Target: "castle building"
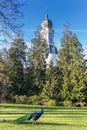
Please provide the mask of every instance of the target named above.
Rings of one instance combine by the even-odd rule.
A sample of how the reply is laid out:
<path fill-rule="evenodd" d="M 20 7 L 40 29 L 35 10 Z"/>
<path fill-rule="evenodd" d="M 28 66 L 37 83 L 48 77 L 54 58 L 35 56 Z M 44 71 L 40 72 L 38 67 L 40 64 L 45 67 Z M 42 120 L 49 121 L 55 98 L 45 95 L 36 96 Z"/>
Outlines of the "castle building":
<path fill-rule="evenodd" d="M 55 45 L 54 44 L 54 33 L 55 33 L 53 29 L 53 24 L 51 20 L 49 20 L 48 15 L 47 13 L 46 16 L 44 20 L 42 21 L 41 26 L 41 33 L 40 31 L 41 34 L 46 40 L 50 50 L 50 52 L 47 59 L 46 58 L 47 66 L 49 64 L 52 59 L 53 65 L 54 66 L 58 65 L 57 64 L 57 62 L 56 62 L 58 58 L 58 51 Z"/>

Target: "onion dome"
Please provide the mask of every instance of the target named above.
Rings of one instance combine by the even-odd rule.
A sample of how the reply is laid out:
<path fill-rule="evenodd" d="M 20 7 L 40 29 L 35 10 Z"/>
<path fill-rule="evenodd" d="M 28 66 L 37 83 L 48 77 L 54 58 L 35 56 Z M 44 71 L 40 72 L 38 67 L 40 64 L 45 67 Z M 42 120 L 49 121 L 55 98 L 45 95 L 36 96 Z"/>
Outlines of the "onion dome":
<path fill-rule="evenodd" d="M 53 26 L 52 21 L 48 19 L 48 14 L 46 14 L 46 17 L 44 21 L 42 21 L 41 26 L 42 27 L 52 28 Z"/>

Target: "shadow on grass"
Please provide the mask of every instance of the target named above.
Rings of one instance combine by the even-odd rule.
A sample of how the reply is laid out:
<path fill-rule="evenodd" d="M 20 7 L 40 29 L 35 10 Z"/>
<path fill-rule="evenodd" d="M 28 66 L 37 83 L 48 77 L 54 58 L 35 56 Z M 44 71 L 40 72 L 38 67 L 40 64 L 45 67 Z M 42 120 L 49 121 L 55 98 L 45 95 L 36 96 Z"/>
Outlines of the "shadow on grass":
<path fill-rule="evenodd" d="M 35 122 L 37 123 L 32 125 L 40 125 L 53 126 L 72 126 L 76 124 L 62 124 L 58 123 L 46 122 Z M 21 123 L 24 124 L 32 124 L 32 122 L 23 122 L 25 123 Z"/>
<path fill-rule="evenodd" d="M 67 124 L 62 124 L 58 123 L 46 122 L 37 122 L 36 125 L 40 125 L 53 126 L 58 126 L 69 125 Z M 26 121 L 25 123 L 27 123 Z"/>
<path fill-rule="evenodd" d="M 36 125 L 37 126 L 41 125 L 39 126 L 56 126 L 54 127 L 59 126 L 64 126 L 67 127 L 65 126 L 72 127 L 87 127 L 86 125 L 76 124 L 67 124 L 63 123 L 65 124 L 61 123 L 62 124 L 58 123 L 46 122 L 36 122 L 35 126 Z M 35 125 L 31 123 L 33 122 L 25 122 L 22 124 L 30 124 Z"/>
<path fill-rule="evenodd" d="M 40 126 L 38 125 L 43 126 L 63 126 L 76 127 L 87 127 L 86 125 L 76 124 L 66 124 L 60 123 L 62 124 L 58 123 L 46 122 L 36 122 L 36 124 L 34 124 L 31 122 L 27 122 L 29 121 L 18 124 L 15 124 L 16 125 L 27 125 Z M 5 123 L 13 124 L 15 123 L 12 123 L 12 120 L 2 120 L 4 121 L 0 121 L 0 123 Z"/>
<path fill-rule="evenodd" d="M 50 125 L 54 126 L 57 126 L 62 125 L 60 126 L 67 125 L 71 125 L 69 124 L 61 124 L 57 123 L 45 122 L 36 122 L 36 124 L 34 124 L 31 122 L 27 122 L 29 121 L 20 123 L 21 124 L 25 125 L 24 124 L 30 125 L 28 124 L 35 125 L 41 125 L 52 126 Z M 0 121 L 0 123 L 8 123 L 15 124 L 11 122 L 13 121 L 12 120 L 4 120 Z M 17 125 L 19 125 L 18 123 Z"/>

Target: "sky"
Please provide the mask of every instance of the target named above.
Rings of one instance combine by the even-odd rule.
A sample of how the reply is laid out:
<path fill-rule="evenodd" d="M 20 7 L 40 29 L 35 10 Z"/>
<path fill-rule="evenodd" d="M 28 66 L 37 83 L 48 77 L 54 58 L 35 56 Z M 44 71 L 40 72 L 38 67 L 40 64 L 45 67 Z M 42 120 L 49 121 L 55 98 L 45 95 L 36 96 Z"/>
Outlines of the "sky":
<path fill-rule="evenodd" d="M 34 34 L 35 30 L 39 27 L 41 23 L 45 18 L 45 16 L 48 9 L 48 15 L 49 19 L 53 22 L 53 28 L 55 32 L 54 39 L 55 46 L 56 46 L 58 50 L 61 48 L 61 38 L 63 37 L 64 25 L 65 24 L 68 22 L 70 24 L 70 28 L 72 32 L 76 34 L 78 39 L 82 45 L 82 46 L 84 50 L 84 55 L 85 53 L 87 58 L 87 0 L 19 0 L 25 5 L 22 8 L 23 15 L 24 15 L 21 21 L 24 25 L 23 29 L 24 37 L 25 42 L 26 42 L 30 45 L 32 37 L 33 39 L 35 35 Z"/>
<path fill-rule="evenodd" d="M 78 39 L 82 45 L 84 52 L 87 56 L 87 0 L 23 0 L 24 4 L 25 4 L 22 10 L 24 14 L 23 23 L 24 21 L 23 33 L 24 31 L 24 38 L 26 42 L 31 43 L 31 39 L 34 38 L 35 35 L 34 34 L 35 30 L 39 27 L 41 23 L 45 18 L 45 16 L 48 9 L 48 15 L 49 19 L 53 22 L 53 28 L 55 32 L 54 39 L 55 45 L 59 51 L 60 47 L 61 49 L 61 38 L 63 37 L 64 25 L 65 24 L 68 22 L 70 24 L 70 28 L 72 32 L 76 34 Z"/>

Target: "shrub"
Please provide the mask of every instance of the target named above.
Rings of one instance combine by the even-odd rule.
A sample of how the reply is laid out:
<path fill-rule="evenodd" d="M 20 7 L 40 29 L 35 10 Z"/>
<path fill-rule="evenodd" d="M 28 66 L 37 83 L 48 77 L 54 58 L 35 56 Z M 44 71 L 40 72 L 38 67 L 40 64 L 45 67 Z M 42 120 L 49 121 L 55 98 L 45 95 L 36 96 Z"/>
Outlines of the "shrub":
<path fill-rule="evenodd" d="M 85 107 L 86 105 L 86 103 L 84 102 L 77 102 L 73 105 L 79 107 Z"/>
<path fill-rule="evenodd" d="M 47 104 L 49 106 L 56 106 L 57 104 L 55 100 L 52 99 L 48 101 Z"/>
<path fill-rule="evenodd" d="M 64 101 L 63 104 L 64 106 L 71 107 L 72 106 L 72 102 L 70 101 Z"/>
<path fill-rule="evenodd" d="M 28 104 L 37 105 L 41 105 L 41 98 L 39 96 L 35 95 L 34 96 L 30 96 L 28 99 Z"/>
<path fill-rule="evenodd" d="M 47 105 L 47 104 L 49 100 L 50 99 L 42 98 L 42 103 L 41 101 L 42 105 L 48 106 Z"/>
<path fill-rule="evenodd" d="M 25 95 L 21 96 L 17 95 L 16 94 L 13 98 L 14 103 L 21 104 L 26 104 L 37 105 L 41 105 L 41 98 L 40 97 L 36 95 L 28 97 Z"/>
<path fill-rule="evenodd" d="M 14 97 L 15 103 L 20 104 L 27 104 L 28 98 L 26 95 L 20 96 L 17 95 Z"/>

